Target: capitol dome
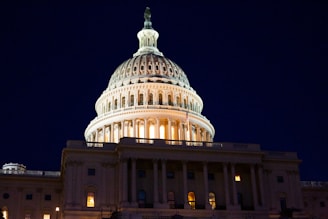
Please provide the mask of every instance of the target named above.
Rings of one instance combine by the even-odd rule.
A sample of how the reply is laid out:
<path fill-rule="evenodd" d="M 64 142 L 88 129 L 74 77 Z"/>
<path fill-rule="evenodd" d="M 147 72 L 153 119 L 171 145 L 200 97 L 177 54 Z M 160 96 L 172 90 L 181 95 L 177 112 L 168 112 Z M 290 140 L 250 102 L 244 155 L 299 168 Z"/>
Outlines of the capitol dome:
<path fill-rule="evenodd" d="M 198 95 L 192 88 L 186 75 L 182 69 L 174 62 L 163 55 L 157 47 L 157 42 L 159 35 L 157 31 L 152 28 L 150 9 L 146 8 L 144 15 L 144 28 L 138 32 L 137 36 L 139 40 L 139 48 L 137 52 L 133 54 L 133 57 L 125 61 L 116 68 L 109 81 L 108 86 L 103 92 L 96 102 L 95 107 L 98 116 L 92 120 L 85 131 L 85 137 L 87 142 L 113 142 L 118 143 L 122 137 L 131 137 L 139 139 L 163 139 L 172 141 L 172 145 L 176 141 L 184 140 L 194 142 L 212 142 L 213 140 L 215 131 L 209 120 L 201 114 L 203 107 L 202 99 Z"/>

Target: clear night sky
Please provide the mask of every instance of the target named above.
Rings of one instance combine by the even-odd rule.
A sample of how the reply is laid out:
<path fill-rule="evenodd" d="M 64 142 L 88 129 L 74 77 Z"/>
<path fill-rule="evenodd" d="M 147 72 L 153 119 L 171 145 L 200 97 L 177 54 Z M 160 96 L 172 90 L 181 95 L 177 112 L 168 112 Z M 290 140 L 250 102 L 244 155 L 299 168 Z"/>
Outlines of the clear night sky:
<path fill-rule="evenodd" d="M 90 1 L 86 3 L 32 3 L 13 1 L 0 1 L 0 25 L 1 116 L 1 150 L 0 165 L 9 162 L 21 163 L 34 170 L 60 170 L 61 152 L 68 139 L 84 140 L 84 130 L 95 115 L 94 104 L 107 85 L 111 75 L 117 66 L 130 57 L 138 48 L 137 32 L 143 27 L 143 14 L 146 6 L 151 7 L 153 27 L 159 32 L 158 48 L 164 55 L 177 63 L 186 73 L 191 85 L 203 99 L 204 109 L 202 113 L 210 120 L 216 130 L 215 141 L 258 143 L 263 150 L 296 151 L 302 162 L 300 166 L 302 180 L 328 180 L 328 136 L 328 88 L 327 84 L 328 56 L 328 5 L 322 1 L 183 1 Z"/>

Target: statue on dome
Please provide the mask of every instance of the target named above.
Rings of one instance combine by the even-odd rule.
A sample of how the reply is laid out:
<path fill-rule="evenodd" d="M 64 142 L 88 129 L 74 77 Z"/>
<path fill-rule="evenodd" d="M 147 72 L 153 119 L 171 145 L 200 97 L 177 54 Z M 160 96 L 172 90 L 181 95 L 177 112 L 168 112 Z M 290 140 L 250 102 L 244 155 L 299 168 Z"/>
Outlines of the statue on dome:
<path fill-rule="evenodd" d="M 151 15 L 150 8 L 148 7 L 147 6 L 144 13 L 144 17 L 145 21 L 150 21 Z"/>
<path fill-rule="evenodd" d="M 145 18 L 144 24 L 144 28 L 147 29 L 152 29 L 152 24 L 151 19 L 150 21 L 151 15 L 150 8 L 148 7 L 146 7 L 144 14 L 144 20 Z"/>

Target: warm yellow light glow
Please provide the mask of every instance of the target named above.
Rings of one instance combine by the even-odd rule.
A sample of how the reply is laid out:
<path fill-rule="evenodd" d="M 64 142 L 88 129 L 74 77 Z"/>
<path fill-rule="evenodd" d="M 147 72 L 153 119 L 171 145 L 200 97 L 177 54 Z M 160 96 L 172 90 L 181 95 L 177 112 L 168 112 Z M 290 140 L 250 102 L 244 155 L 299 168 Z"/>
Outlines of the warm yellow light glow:
<path fill-rule="evenodd" d="M 92 192 L 88 192 L 87 199 L 87 207 L 95 207 L 94 197 L 94 193 Z"/>
<path fill-rule="evenodd" d="M 8 211 L 7 210 L 3 210 L 2 212 L 3 216 L 4 219 L 8 219 Z"/>
<path fill-rule="evenodd" d="M 209 203 L 211 206 L 213 211 L 216 207 L 215 196 L 215 194 L 213 192 L 210 192 L 209 195 Z"/>
<path fill-rule="evenodd" d="M 43 219 L 50 219 L 50 214 L 47 213 L 43 215 Z"/>
<path fill-rule="evenodd" d="M 134 130 L 132 125 L 130 126 L 129 127 L 129 137 L 135 137 L 134 134 Z"/>
<path fill-rule="evenodd" d="M 165 139 L 165 129 L 164 125 L 160 125 L 160 139 Z"/>
<path fill-rule="evenodd" d="M 137 137 L 141 138 L 145 138 L 144 125 L 143 124 L 139 124 L 139 136 Z"/>
<path fill-rule="evenodd" d="M 191 207 L 191 209 L 195 209 L 195 196 L 194 192 L 188 192 L 188 202 Z"/>
<path fill-rule="evenodd" d="M 235 175 L 235 181 L 237 182 L 241 181 L 241 179 L 240 175 Z"/>
<path fill-rule="evenodd" d="M 171 126 L 171 133 L 172 139 L 176 140 L 177 138 L 175 131 L 175 127 L 173 126 Z"/>
<path fill-rule="evenodd" d="M 55 208 L 56 212 L 59 212 L 60 208 L 58 207 Z"/>
<path fill-rule="evenodd" d="M 152 123 L 149 128 L 149 138 L 155 138 L 155 127 Z"/>

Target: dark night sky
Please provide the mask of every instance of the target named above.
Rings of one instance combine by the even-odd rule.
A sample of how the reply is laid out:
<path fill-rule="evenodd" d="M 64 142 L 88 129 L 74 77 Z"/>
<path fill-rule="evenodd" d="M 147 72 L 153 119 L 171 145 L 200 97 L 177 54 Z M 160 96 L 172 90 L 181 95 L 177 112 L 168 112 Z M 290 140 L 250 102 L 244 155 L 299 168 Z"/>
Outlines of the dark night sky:
<path fill-rule="evenodd" d="M 328 88 L 327 84 L 328 56 L 328 5 L 322 1 L 168 1 L 90 1 L 86 3 L 38 3 L 11 1 L 0 1 L 0 25 L 1 117 L 1 150 L 0 165 L 9 162 L 24 163 L 30 170 L 60 170 L 60 153 L 69 139 L 84 140 L 84 129 L 95 116 L 94 104 L 107 85 L 111 75 L 117 66 L 130 57 L 138 48 L 137 32 L 143 27 L 143 14 L 146 6 L 151 7 L 153 27 L 160 33 L 158 46 L 165 56 L 176 62 L 186 73 L 191 85 L 203 99 L 204 105 L 203 113 L 212 123 L 216 129 L 215 141 L 225 141 L 261 144 L 262 150 L 295 151 L 302 161 L 300 168 L 302 180 L 328 180 L 328 136 Z"/>

